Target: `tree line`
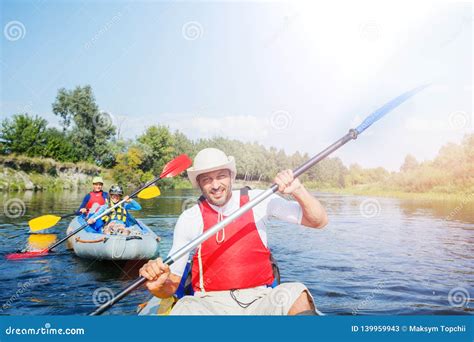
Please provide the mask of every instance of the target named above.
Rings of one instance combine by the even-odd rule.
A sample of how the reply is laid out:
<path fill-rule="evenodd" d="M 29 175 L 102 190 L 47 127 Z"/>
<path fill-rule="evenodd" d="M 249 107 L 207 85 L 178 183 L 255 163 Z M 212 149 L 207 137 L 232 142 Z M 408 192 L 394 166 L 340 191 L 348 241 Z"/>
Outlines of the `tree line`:
<path fill-rule="evenodd" d="M 185 153 L 192 157 L 201 149 L 207 147 L 216 147 L 235 157 L 238 169 L 237 178 L 247 181 L 271 182 L 278 171 L 289 168 L 293 169 L 307 160 L 310 156 L 297 152 L 287 155 L 283 150 L 272 147 L 267 148 L 260 144 L 240 141 L 221 137 L 206 139 L 191 140 L 182 132 L 170 130 L 167 126 L 157 125 L 149 127 L 135 139 L 121 139 L 117 134 L 118 129 L 107 114 L 100 111 L 90 86 L 78 87 L 72 90 L 60 89 L 52 106 L 52 112 L 60 118 L 61 128 L 48 127 L 48 122 L 43 118 L 25 113 L 20 113 L 2 121 L 0 127 L 0 154 L 6 155 L 13 154 L 34 157 L 45 157 L 65 162 L 87 162 L 110 170 L 115 181 L 125 185 L 136 185 L 146 181 L 161 173 L 165 163 L 180 154 Z M 434 160 L 419 162 L 411 155 L 407 156 L 399 172 L 390 172 L 381 167 L 367 169 L 355 164 L 346 167 L 339 158 L 327 158 L 304 174 L 301 178 L 312 187 L 321 189 L 348 188 L 371 186 L 382 189 L 410 192 L 465 192 L 474 190 L 474 133 L 465 137 L 461 144 L 448 144 L 442 147 Z M 184 177 L 168 181 L 169 186 L 187 182 Z"/>

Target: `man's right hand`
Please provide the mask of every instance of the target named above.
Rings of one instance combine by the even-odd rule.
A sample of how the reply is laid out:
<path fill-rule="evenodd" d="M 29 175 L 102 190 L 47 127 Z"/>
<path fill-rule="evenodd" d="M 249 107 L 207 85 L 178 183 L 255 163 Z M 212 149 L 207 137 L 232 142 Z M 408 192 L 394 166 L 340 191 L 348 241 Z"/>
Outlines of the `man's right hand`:
<path fill-rule="evenodd" d="M 165 283 L 169 278 L 170 274 L 170 270 L 168 265 L 164 264 L 161 258 L 155 260 L 151 260 L 147 263 L 140 269 L 139 274 L 148 280 L 145 284 L 149 291 L 153 293 L 154 292 L 161 289 Z"/>
<path fill-rule="evenodd" d="M 82 214 L 83 214 L 87 213 L 87 209 L 86 208 L 82 208 L 78 211 Z"/>

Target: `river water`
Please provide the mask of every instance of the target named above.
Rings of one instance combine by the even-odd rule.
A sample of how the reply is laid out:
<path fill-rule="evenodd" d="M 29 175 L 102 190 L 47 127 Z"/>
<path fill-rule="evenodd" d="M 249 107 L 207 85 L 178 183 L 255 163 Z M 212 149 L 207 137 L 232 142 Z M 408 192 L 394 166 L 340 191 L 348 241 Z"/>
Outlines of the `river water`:
<path fill-rule="evenodd" d="M 303 282 L 310 290 L 319 309 L 326 314 L 347 315 L 393 314 L 397 315 L 448 314 L 474 314 L 474 205 L 468 203 L 432 202 L 317 193 L 316 195 L 327 209 L 330 220 L 329 226 L 321 230 L 309 229 L 272 220 L 268 234 L 270 247 L 279 264 L 282 280 Z M 84 193 L 75 192 L 43 193 L 25 192 L 21 193 L 0 194 L 0 314 L 13 315 L 82 315 L 91 312 L 101 300 L 127 286 L 136 276 L 141 263 L 135 261 L 126 263 L 95 261 L 80 259 L 63 245 L 47 257 L 17 261 L 5 261 L 6 254 L 23 249 L 29 240 L 47 242 L 64 236 L 69 220 L 63 220 L 55 227 L 42 232 L 42 236 L 30 235 L 27 223 L 29 219 L 48 213 L 59 215 L 70 213 L 78 207 Z M 175 222 L 185 206 L 197 198 L 198 193 L 188 190 L 165 190 L 159 198 L 140 202 L 144 209 L 135 215 L 162 237 L 161 254 L 165 256 L 169 250 Z M 134 314 L 137 304 L 145 301 L 150 294 L 141 288 L 117 304 L 107 313 L 129 315 Z"/>

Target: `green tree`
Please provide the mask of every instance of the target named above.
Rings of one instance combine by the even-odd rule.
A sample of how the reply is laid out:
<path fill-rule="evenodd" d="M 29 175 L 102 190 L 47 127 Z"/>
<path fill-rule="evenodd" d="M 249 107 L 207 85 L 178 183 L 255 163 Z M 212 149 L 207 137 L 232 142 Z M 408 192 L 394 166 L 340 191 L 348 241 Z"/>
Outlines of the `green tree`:
<path fill-rule="evenodd" d="M 115 134 L 116 129 L 112 122 L 110 117 L 106 113 L 100 112 L 91 88 L 90 86 L 79 87 L 79 86 L 72 90 L 67 90 L 63 88 L 59 90 L 55 101 L 53 104 L 53 113 L 62 119 L 63 131 L 69 135 L 72 143 L 74 144 L 76 152 L 80 159 L 96 163 L 102 166 L 110 166 L 113 162 L 114 157 L 110 150 L 109 144 L 112 140 Z"/>
<path fill-rule="evenodd" d="M 44 134 L 44 145 L 42 149 L 41 155 L 42 157 L 51 158 L 60 161 L 69 161 L 76 162 L 80 160 L 76 154 L 75 147 L 65 134 L 59 130 L 55 128 L 47 128 Z"/>
<path fill-rule="evenodd" d="M 113 176 L 116 182 L 123 185 L 133 185 L 135 186 L 141 183 L 145 174 L 141 168 L 143 162 L 144 154 L 143 150 L 136 146 L 134 146 L 129 148 L 126 152 L 121 152 L 117 154 L 116 159 L 116 164 L 113 169 Z"/>
<path fill-rule="evenodd" d="M 23 154 L 31 157 L 41 155 L 42 150 L 45 143 L 45 133 L 47 124 L 46 120 L 37 116 L 33 117 L 26 114 L 16 114 L 10 119 L 4 119 L 1 124 L 0 139 L 2 142 L 2 154 L 8 154 L 12 153 L 19 154 Z"/>
<path fill-rule="evenodd" d="M 154 125 L 147 128 L 147 131 L 138 138 L 138 142 L 143 145 L 144 154 L 143 158 L 142 169 L 145 171 L 150 171 L 156 174 L 160 174 L 165 164 L 171 160 L 175 154 L 174 146 L 174 140 L 173 136 L 169 130 L 168 127 L 159 125 L 158 126 Z"/>
<path fill-rule="evenodd" d="M 174 147 L 174 151 L 176 155 L 186 154 L 190 156 L 194 156 L 195 154 L 194 145 L 192 141 L 186 137 L 187 136 L 179 131 L 175 131 L 173 135 Z"/>
<path fill-rule="evenodd" d="M 345 177 L 347 173 L 347 169 L 339 158 L 327 158 L 324 159 L 311 169 L 308 175 L 308 180 L 314 181 L 322 186 L 329 187 L 343 187 L 345 184 Z M 359 167 L 355 164 L 353 167 L 356 169 Z"/>
<path fill-rule="evenodd" d="M 474 166 L 474 134 L 469 134 L 464 137 L 464 138 L 462 142 L 463 150 L 464 148 L 464 153 L 466 158 L 466 162 L 472 167 Z"/>
<path fill-rule="evenodd" d="M 404 162 L 400 168 L 401 172 L 408 172 L 408 171 L 416 169 L 419 165 L 418 162 L 415 157 L 410 154 L 408 154 L 405 158 Z"/>

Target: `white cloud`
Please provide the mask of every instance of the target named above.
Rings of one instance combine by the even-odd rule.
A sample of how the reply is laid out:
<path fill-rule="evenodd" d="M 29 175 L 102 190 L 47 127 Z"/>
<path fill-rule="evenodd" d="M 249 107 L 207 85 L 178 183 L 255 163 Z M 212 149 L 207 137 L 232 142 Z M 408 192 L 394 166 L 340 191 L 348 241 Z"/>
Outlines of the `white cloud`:
<path fill-rule="evenodd" d="M 203 115 L 199 115 L 187 113 L 166 113 L 158 115 L 136 118 L 127 117 L 125 120 L 123 133 L 125 137 L 130 138 L 140 135 L 145 131 L 147 127 L 154 125 L 164 125 L 169 127 L 171 131 L 178 130 L 183 133 L 189 138 L 193 140 L 204 138 L 223 137 L 245 141 L 256 141 L 261 142 L 268 137 L 271 130 L 270 121 L 265 118 L 260 118 L 253 115 L 225 115 L 219 116 Z"/>
<path fill-rule="evenodd" d="M 269 124 L 264 120 L 251 115 L 231 115 L 218 117 L 204 116 L 194 116 L 173 121 L 165 122 L 172 130 L 177 130 L 181 131 L 193 139 L 200 138 L 208 138 L 217 136 L 221 136 L 246 141 L 260 141 L 268 136 L 269 130 Z"/>

